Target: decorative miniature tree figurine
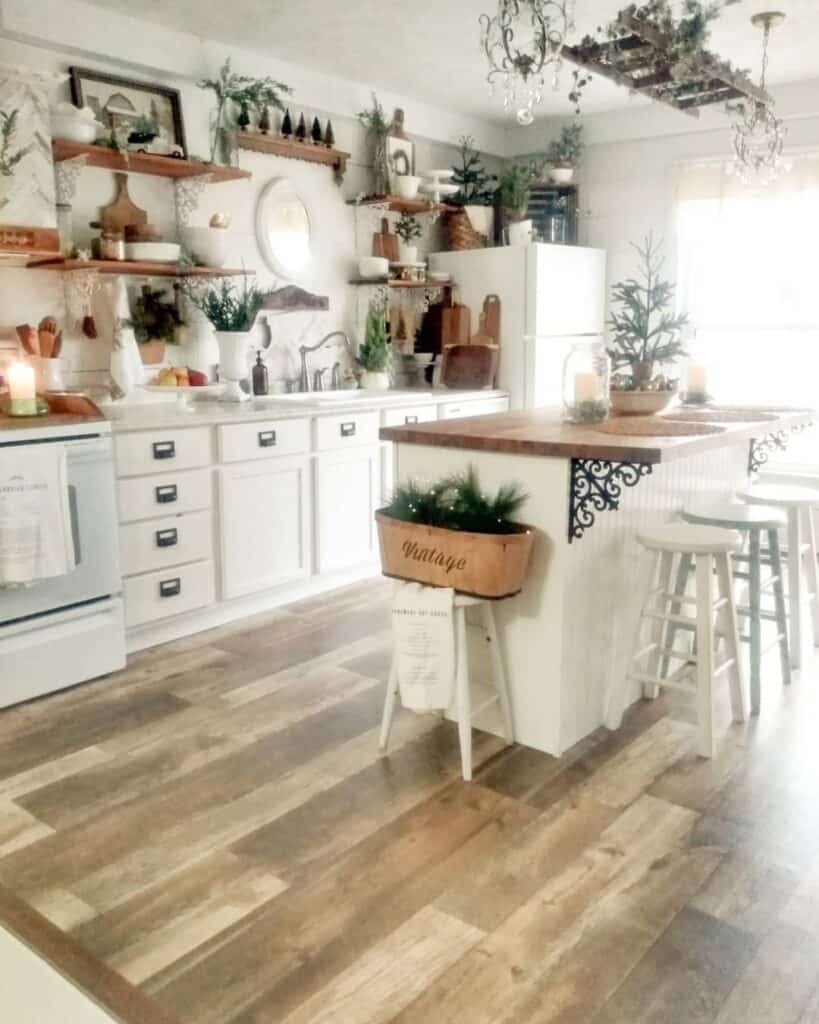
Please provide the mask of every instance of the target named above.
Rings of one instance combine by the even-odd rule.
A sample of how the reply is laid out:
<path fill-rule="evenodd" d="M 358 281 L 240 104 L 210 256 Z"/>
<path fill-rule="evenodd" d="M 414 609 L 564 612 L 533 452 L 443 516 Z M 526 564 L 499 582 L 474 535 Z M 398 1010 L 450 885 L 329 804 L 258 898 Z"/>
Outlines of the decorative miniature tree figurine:
<path fill-rule="evenodd" d="M 293 128 L 291 116 L 289 109 L 286 109 L 281 125 L 281 135 L 285 138 L 290 138 L 293 134 Z"/>
<path fill-rule="evenodd" d="M 300 141 L 305 141 L 307 136 L 307 129 L 304 114 L 301 112 L 295 133 L 295 137 Z"/>
<path fill-rule="evenodd" d="M 240 111 L 237 120 L 237 125 L 241 131 L 247 131 L 251 123 L 248 102 L 243 100 L 240 105 Z"/>
<path fill-rule="evenodd" d="M 460 155 L 460 166 L 455 166 L 452 183 L 459 186 L 459 191 L 452 198 L 453 204 L 493 206 L 497 189 L 497 179 L 487 173 L 471 136 L 463 136 L 459 139 Z"/>
<path fill-rule="evenodd" d="M 258 125 L 259 131 L 263 134 L 268 134 L 270 130 L 271 126 L 269 107 L 265 104 L 260 113 L 259 123 Z"/>
<path fill-rule="evenodd" d="M 322 135 L 320 123 L 318 117 L 314 117 L 311 128 L 311 138 L 314 144 L 320 144 L 322 140 Z"/>
<path fill-rule="evenodd" d="M 614 372 L 627 368 L 630 378 L 618 381 L 620 390 L 669 390 L 670 383 L 663 377 L 655 377 L 656 364 L 669 364 L 687 355 L 680 331 L 689 323 L 687 314 L 677 314 L 671 311 L 674 295 L 674 285 L 661 277 L 663 262 L 661 243 L 655 243 L 650 233 L 642 246 L 632 243 L 640 259 L 639 278 L 626 278 L 612 287 L 612 310 L 608 324 L 611 334 L 611 342 L 608 351 Z"/>
<path fill-rule="evenodd" d="M 412 214 L 403 212 L 397 223 L 395 230 L 400 240 L 400 247 L 399 259 L 402 264 L 412 264 L 418 262 L 417 246 L 413 244 L 413 240 L 421 237 L 422 232 L 420 224 Z"/>
<path fill-rule="evenodd" d="M 328 120 L 326 129 L 324 135 L 324 143 L 326 147 L 333 148 L 335 144 L 335 138 L 331 121 Z"/>
<path fill-rule="evenodd" d="M 391 350 L 388 338 L 386 320 L 383 312 L 371 305 L 367 318 L 365 338 L 359 348 L 356 361 L 361 369 L 361 387 L 373 389 L 385 389 L 389 387 L 389 376 L 388 371 L 391 355 Z"/>

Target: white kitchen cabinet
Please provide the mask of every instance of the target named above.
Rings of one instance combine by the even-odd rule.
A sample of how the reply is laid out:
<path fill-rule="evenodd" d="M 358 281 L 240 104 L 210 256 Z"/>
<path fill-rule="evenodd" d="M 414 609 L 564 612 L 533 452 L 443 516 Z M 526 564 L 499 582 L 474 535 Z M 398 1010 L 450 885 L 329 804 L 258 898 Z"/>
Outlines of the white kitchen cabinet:
<path fill-rule="evenodd" d="M 439 418 L 445 419 L 464 418 L 509 411 L 509 400 L 506 396 L 501 398 L 471 399 L 445 402 L 439 406 Z"/>
<path fill-rule="evenodd" d="M 380 495 L 380 472 L 381 448 L 377 445 L 369 445 L 315 456 L 315 515 L 317 566 L 320 573 L 335 571 L 375 560 L 377 556 L 377 540 L 374 518 Z"/>
<path fill-rule="evenodd" d="M 306 456 L 284 456 L 225 466 L 219 470 L 219 508 L 222 599 L 236 598 L 308 576 L 311 571 L 310 530 L 310 459 Z"/>

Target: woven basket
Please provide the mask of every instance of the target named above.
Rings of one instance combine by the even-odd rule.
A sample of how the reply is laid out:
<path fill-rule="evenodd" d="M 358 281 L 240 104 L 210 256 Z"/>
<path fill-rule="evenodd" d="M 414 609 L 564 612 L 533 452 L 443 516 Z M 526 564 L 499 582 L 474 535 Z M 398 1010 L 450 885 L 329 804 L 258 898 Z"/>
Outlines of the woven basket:
<path fill-rule="evenodd" d="M 486 247 L 486 238 L 475 230 L 465 210 L 461 209 L 449 214 L 446 221 L 449 249 L 455 251 L 461 251 Z"/>

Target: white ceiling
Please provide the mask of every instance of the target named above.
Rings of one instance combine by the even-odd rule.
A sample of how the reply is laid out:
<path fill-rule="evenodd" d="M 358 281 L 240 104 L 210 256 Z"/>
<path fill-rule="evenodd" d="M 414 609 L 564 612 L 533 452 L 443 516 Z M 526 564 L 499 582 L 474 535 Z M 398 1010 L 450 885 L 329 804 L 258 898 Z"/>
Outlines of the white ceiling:
<path fill-rule="evenodd" d="M 499 99 L 488 96 L 485 59 L 479 48 L 478 14 L 495 9 L 495 0 L 362 0 L 353 4 L 328 0 L 164 0 L 140 0 L 138 17 L 214 41 L 231 44 L 319 71 L 386 90 L 437 106 L 496 121 L 505 120 Z M 773 36 L 769 80 L 773 84 L 819 78 L 816 43 L 819 38 L 819 0 L 777 0 L 776 6 L 789 17 Z M 761 32 L 750 25 L 750 15 L 766 8 L 765 1 L 732 0 L 713 29 L 710 48 L 739 67 L 749 67 L 756 81 L 759 71 Z M 588 87 L 582 104 L 585 111 L 613 109 L 644 101 L 599 78 Z M 605 21 L 624 4 L 624 0 L 577 0 L 578 37 Z M 559 93 L 549 93 L 541 106 L 541 115 L 567 115 L 570 107 L 566 98 L 568 76 L 565 72 Z M 135 16 L 133 0 L 88 0 L 96 6 Z"/>

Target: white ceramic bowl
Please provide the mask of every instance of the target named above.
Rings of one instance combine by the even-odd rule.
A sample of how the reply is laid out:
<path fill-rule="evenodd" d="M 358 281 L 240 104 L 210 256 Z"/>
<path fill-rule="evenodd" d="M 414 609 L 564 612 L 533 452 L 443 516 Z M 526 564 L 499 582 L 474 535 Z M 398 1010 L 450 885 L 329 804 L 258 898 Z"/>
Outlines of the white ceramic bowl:
<path fill-rule="evenodd" d="M 66 115 L 52 115 L 51 122 L 52 137 L 87 144 L 93 143 L 102 127 L 95 121 L 89 121 Z"/>
<path fill-rule="evenodd" d="M 398 195 L 403 198 L 412 199 L 417 197 L 422 178 L 419 176 L 406 174 L 396 176 L 396 190 Z"/>
<path fill-rule="evenodd" d="M 358 268 L 360 277 L 367 279 L 382 279 L 387 277 L 389 273 L 389 262 L 386 258 L 380 257 L 360 257 Z"/>
<path fill-rule="evenodd" d="M 177 243 L 155 242 L 131 242 L 125 244 L 125 260 L 140 261 L 171 262 L 177 262 L 180 256 L 181 246 Z"/>
<path fill-rule="evenodd" d="M 227 257 L 227 231 L 223 228 L 201 227 L 188 227 L 183 228 L 181 234 L 182 242 L 191 255 L 195 263 L 200 266 L 217 267 L 223 267 Z"/>
<path fill-rule="evenodd" d="M 562 185 L 567 185 L 572 182 L 574 175 L 574 169 L 570 167 L 552 167 L 549 173 L 551 179 L 555 184 Z"/>

